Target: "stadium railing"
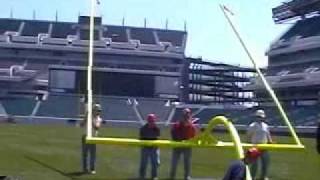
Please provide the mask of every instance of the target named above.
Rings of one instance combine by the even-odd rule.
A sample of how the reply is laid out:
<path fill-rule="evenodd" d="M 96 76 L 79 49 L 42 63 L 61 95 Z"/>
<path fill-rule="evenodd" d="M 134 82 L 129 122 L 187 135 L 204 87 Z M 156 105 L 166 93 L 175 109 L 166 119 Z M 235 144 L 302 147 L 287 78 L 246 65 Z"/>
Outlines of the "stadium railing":
<path fill-rule="evenodd" d="M 8 36 L 6 35 L 0 35 L 0 42 L 7 42 L 8 40 Z"/>
<path fill-rule="evenodd" d="M 42 42 L 42 44 L 55 45 L 64 45 L 64 46 L 68 44 L 68 40 L 67 39 L 55 38 L 44 38 Z"/>
<path fill-rule="evenodd" d="M 21 43 L 35 44 L 38 43 L 38 37 L 28 36 L 12 36 L 12 42 Z"/>
<path fill-rule="evenodd" d="M 73 40 L 72 43 L 73 46 L 75 46 L 88 47 L 89 45 L 89 41 L 87 40 Z M 100 41 L 94 41 L 93 45 L 95 46 L 93 47 L 100 48 L 105 48 L 106 46 L 106 42 L 104 41 L 98 40 Z"/>

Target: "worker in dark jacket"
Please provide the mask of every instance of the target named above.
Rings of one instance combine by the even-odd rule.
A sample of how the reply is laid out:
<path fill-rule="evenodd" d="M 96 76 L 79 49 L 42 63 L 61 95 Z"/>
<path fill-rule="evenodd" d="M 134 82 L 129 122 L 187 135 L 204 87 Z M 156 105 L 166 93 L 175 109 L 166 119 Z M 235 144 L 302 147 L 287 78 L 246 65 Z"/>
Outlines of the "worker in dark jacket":
<path fill-rule="evenodd" d="M 146 174 L 146 170 L 149 158 L 151 162 L 151 179 L 157 179 L 158 156 L 157 151 L 158 147 L 149 147 L 145 146 L 141 148 L 141 156 L 139 172 L 140 179 L 145 179 Z M 148 114 L 147 119 L 147 123 L 143 126 L 140 129 L 140 139 L 143 140 L 157 140 L 160 135 L 160 130 L 155 123 L 157 118 L 155 114 Z"/>
<path fill-rule="evenodd" d="M 178 122 L 174 124 L 171 130 L 171 135 L 173 140 L 178 141 L 188 140 L 194 137 L 196 133 L 196 129 L 193 124 L 192 121 L 192 113 L 190 109 L 186 107 L 183 111 L 183 116 Z M 170 179 L 175 179 L 176 171 L 179 159 L 181 155 L 183 155 L 184 165 L 184 179 L 189 180 L 187 179 L 191 179 L 190 175 L 191 167 L 191 161 L 192 149 L 190 148 L 173 148 L 171 165 L 170 174 Z"/>

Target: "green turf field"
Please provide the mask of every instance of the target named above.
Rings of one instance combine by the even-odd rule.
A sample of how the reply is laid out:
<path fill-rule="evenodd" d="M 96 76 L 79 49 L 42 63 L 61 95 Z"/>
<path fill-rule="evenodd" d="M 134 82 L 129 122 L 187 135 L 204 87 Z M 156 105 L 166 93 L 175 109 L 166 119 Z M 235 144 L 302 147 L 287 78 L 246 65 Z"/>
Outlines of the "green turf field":
<path fill-rule="evenodd" d="M 0 175 L 7 175 L 19 177 L 22 179 L 35 180 L 93 179 L 127 179 L 137 177 L 139 162 L 139 148 L 133 147 L 125 147 L 102 145 L 98 146 L 97 175 L 78 175 L 81 169 L 80 158 L 80 140 L 83 130 L 77 127 L 58 125 L 24 125 L 0 124 Z M 320 155 L 316 154 L 315 149 L 315 139 L 302 139 L 307 148 L 305 152 L 272 152 L 271 156 L 272 164 L 270 178 L 276 180 L 318 180 L 320 176 Z M 192 177 L 201 178 L 213 178 L 218 179 L 222 177 L 228 163 L 235 157 L 233 151 L 222 149 L 194 149 L 193 154 L 192 173 Z M 136 137 L 138 133 L 138 129 L 115 128 L 107 127 L 102 130 L 101 135 L 108 136 Z M 169 170 L 170 154 L 170 149 L 161 149 L 161 155 L 160 178 L 166 178 Z M 287 142 L 289 138 L 284 138 L 274 137 L 277 142 Z M 169 133 L 163 132 L 162 138 L 167 138 Z M 221 137 L 227 135 L 217 134 Z M 182 169 L 178 169 L 180 174 Z"/>

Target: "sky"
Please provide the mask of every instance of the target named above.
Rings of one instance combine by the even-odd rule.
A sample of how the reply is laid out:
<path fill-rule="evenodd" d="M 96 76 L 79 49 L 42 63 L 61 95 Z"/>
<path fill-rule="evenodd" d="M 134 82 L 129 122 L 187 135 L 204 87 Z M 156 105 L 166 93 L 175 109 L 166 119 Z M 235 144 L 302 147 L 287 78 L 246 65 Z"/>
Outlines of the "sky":
<path fill-rule="evenodd" d="M 285 0 L 100 0 L 100 4 L 97 8 L 97 14 L 103 16 L 103 24 L 121 25 L 123 17 L 125 20 L 125 25 L 143 27 L 145 17 L 147 20 L 147 27 L 156 28 L 165 28 L 167 18 L 169 29 L 180 30 L 184 30 L 184 22 L 186 25 L 188 34 L 186 52 L 186 56 L 197 57 L 201 57 L 206 60 L 213 62 L 219 62 L 250 67 L 252 64 L 246 55 L 236 37 L 232 31 L 219 7 L 219 4 L 225 4 L 234 14 L 231 18 L 256 60 L 259 66 L 263 67 L 267 65 L 267 58 L 265 54 L 271 44 L 292 25 L 288 24 L 275 25 L 272 19 L 271 9 L 281 4 Z M 9 18 L 12 11 L 13 18 L 33 19 L 33 11 L 37 20 L 55 20 L 55 15 L 57 10 L 59 21 L 69 21 L 76 22 L 79 14 L 84 15 L 89 15 L 90 5 L 90 0 L 14 0 L 6 1 L 2 0 L 0 8 L 0 18 Z"/>

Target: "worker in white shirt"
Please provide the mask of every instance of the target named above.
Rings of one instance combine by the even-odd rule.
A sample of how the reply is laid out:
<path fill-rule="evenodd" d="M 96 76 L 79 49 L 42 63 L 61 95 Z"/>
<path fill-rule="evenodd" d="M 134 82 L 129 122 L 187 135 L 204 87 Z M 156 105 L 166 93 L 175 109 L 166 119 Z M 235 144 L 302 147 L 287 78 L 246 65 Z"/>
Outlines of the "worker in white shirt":
<path fill-rule="evenodd" d="M 96 157 L 96 145 L 94 144 L 88 144 L 86 143 L 87 129 L 87 116 L 85 116 L 85 117 L 81 124 L 82 124 L 83 127 L 85 127 L 84 132 L 85 132 L 82 137 L 82 164 L 83 172 L 86 173 L 94 174 L 96 173 L 95 169 Z M 100 104 L 94 104 L 92 108 L 92 136 L 98 136 L 98 131 L 101 126 L 102 120 L 101 115 L 102 109 Z"/>
<path fill-rule="evenodd" d="M 269 127 L 267 123 L 266 122 L 266 115 L 264 111 L 260 109 L 255 112 L 255 114 L 256 120 L 252 123 L 249 126 L 247 132 L 248 139 L 250 143 L 255 144 L 266 144 L 273 143 L 270 133 Z M 261 170 L 260 179 L 263 180 L 267 180 L 268 171 L 270 160 L 269 152 L 265 150 L 260 150 L 261 152 L 261 156 L 252 164 L 250 169 L 252 178 L 255 179 L 257 174 L 258 165 L 260 162 L 261 166 Z"/>

